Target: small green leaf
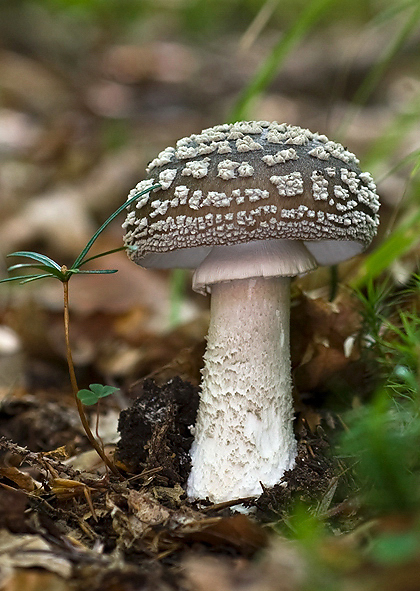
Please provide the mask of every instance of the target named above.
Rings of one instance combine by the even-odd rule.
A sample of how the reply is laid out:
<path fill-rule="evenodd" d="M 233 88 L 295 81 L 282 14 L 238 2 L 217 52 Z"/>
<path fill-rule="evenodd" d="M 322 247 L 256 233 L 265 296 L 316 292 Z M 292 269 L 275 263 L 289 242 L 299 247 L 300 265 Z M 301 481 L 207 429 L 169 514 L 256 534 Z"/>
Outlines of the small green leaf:
<path fill-rule="evenodd" d="M 0 280 L 0 283 L 12 282 L 16 281 L 21 283 L 21 284 L 36 280 L 41 279 L 48 277 L 53 277 L 55 276 L 51 273 L 52 274 L 48 273 L 49 274 L 40 274 L 26 275 L 6 278 Z"/>
<path fill-rule="evenodd" d="M 114 393 L 120 389 L 114 387 L 100 384 L 90 384 L 89 389 L 83 389 L 79 391 L 77 395 L 80 401 L 84 404 L 88 406 L 95 404 L 102 398 L 106 397 Z"/>
<path fill-rule="evenodd" d="M 71 270 L 73 275 L 74 274 L 112 274 L 118 272 L 118 270 L 116 269 L 101 269 L 99 270 Z"/>
<path fill-rule="evenodd" d="M 18 263 L 7 268 L 8 272 L 14 271 L 14 270 L 26 268 L 30 269 L 30 268 L 43 270 L 44 271 L 51 269 L 45 265 L 39 265 L 31 263 Z"/>
<path fill-rule="evenodd" d="M 24 277 L 26 278 L 19 283 L 24 284 L 31 282 L 46 278 L 53 278 L 57 276 L 53 273 L 45 273 L 47 274 L 42 274 L 26 277 Z"/>
<path fill-rule="evenodd" d="M 65 281 L 67 279 L 66 275 L 60 270 L 58 270 L 54 267 L 48 265 L 40 264 L 40 265 L 29 263 L 21 263 L 19 264 L 13 265 L 7 268 L 9 273 L 18 269 L 25 269 L 23 268 L 32 269 L 38 269 L 45 272 L 49 276 L 53 276 L 61 281 Z"/>
<path fill-rule="evenodd" d="M 158 183 L 132 196 L 111 215 L 93 235 L 75 261 L 72 267 L 63 272 L 63 268 L 56 262 L 47 256 L 36 252 L 28 251 L 17 251 L 6 255 L 9 257 L 21 257 L 33 260 L 36 263 L 19 263 L 8 268 L 8 272 L 20 269 L 37 269 L 45 272 L 42 274 L 31 274 L 5 278 L 0 280 L 1 283 L 17 281 L 21 283 L 26 283 L 49 277 L 54 277 L 58 279 L 62 282 L 68 282 L 71 276 L 75 274 L 112 274 L 118 271 L 114 269 L 86 270 L 80 270 L 80 266 L 90 261 L 125 249 L 125 247 L 119 247 L 106 252 L 101 253 L 86 259 L 87 254 L 95 241 L 103 231 L 115 218 L 118 215 L 145 193 L 152 191 L 161 187 Z M 132 250 L 132 247 L 127 247 Z"/>
<path fill-rule="evenodd" d="M 94 394 L 91 390 L 85 389 L 80 389 L 77 395 L 79 399 L 84 405 L 88 406 L 96 404 L 98 402 L 98 398 L 95 393 Z"/>
<path fill-rule="evenodd" d="M 36 261 L 49 268 L 53 268 L 61 272 L 61 266 L 53 260 L 45 255 L 39 253 L 28 251 L 17 251 L 6 255 L 9 257 L 22 257 L 31 259 Z"/>

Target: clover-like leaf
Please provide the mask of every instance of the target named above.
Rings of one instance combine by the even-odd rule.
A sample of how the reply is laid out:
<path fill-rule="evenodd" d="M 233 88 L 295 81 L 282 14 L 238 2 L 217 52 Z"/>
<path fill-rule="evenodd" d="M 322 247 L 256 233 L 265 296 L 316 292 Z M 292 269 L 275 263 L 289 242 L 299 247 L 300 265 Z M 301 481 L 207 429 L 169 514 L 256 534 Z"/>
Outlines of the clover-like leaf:
<path fill-rule="evenodd" d="M 108 396 L 114 393 L 119 390 L 118 388 L 111 386 L 99 384 L 90 384 L 88 389 L 80 389 L 77 395 L 80 401 L 85 405 L 89 406 L 97 403 L 100 399 Z"/>

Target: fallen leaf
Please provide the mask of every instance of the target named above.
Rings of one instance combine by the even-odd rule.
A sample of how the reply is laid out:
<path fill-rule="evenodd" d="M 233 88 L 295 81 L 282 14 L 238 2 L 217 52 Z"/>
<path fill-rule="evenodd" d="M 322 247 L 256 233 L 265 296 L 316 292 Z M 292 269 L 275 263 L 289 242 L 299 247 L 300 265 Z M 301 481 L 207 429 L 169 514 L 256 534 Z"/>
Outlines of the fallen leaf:
<path fill-rule="evenodd" d="M 60 576 L 56 574 L 42 571 L 37 569 L 16 569 L 11 572 L 9 571 L 7 579 L 2 583 L 3 576 L 0 574 L 0 583 L 2 591 L 72 591 L 74 587 Z"/>
<path fill-rule="evenodd" d="M 190 523 L 175 530 L 173 536 L 180 537 L 185 541 L 201 542 L 212 546 L 219 549 L 225 547 L 233 548 L 240 552 L 245 556 L 250 556 L 263 548 L 267 545 L 268 539 L 266 531 L 259 525 L 243 514 L 238 514 L 231 517 L 221 518 L 210 518 Z"/>
<path fill-rule="evenodd" d="M 38 488 L 39 486 L 33 478 L 28 474 L 21 471 L 17 468 L 12 466 L 0 466 L 0 475 L 10 480 L 16 484 L 19 488 L 28 492 L 32 492 Z"/>
<path fill-rule="evenodd" d="M 21 535 L 13 534 L 4 530 L 0 530 L 0 569 L 30 568 L 34 567 L 41 568 L 57 574 L 64 579 L 70 578 L 72 571 L 72 566 L 70 561 L 58 555 L 48 543 L 38 535 L 25 534 Z"/>

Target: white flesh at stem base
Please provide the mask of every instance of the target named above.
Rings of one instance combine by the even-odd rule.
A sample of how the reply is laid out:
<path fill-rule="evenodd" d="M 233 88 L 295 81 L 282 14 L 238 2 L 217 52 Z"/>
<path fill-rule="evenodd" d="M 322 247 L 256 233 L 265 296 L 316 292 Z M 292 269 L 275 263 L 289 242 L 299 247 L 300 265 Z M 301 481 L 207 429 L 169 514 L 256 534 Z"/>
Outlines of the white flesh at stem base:
<path fill-rule="evenodd" d="M 216 503 L 263 493 L 261 485 L 272 486 L 279 482 L 285 470 L 291 469 L 295 463 L 296 447 L 292 424 L 293 418 L 289 337 L 290 277 L 256 277 L 213 284 L 211 292 L 211 320 L 207 339 L 200 405 L 195 430 L 195 438 L 191 451 L 192 467 L 187 490 L 189 497 L 195 499 L 208 499 Z"/>

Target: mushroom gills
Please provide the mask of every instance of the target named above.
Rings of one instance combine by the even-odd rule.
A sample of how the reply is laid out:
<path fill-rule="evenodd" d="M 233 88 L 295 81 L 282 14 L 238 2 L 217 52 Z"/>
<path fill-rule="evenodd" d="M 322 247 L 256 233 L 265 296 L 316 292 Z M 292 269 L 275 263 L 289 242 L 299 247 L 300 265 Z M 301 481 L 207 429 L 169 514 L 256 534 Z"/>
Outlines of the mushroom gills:
<path fill-rule="evenodd" d="M 304 245 L 315 258 L 319 266 L 333 265 L 362 253 L 364 249 L 364 245 L 356 241 L 336 240 L 322 240 L 320 241 L 304 241 Z"/>

